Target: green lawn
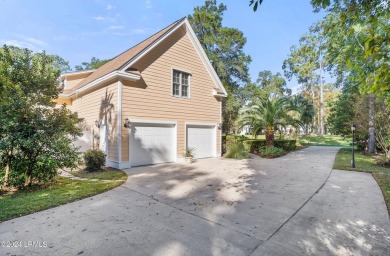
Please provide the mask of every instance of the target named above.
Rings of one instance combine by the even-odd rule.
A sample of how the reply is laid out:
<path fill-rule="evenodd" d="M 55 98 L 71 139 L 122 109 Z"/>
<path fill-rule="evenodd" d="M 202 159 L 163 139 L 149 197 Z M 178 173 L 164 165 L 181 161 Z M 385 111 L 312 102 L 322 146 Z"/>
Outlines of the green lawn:
<path fill-rule="evenodd" d="M 51 208 L 77 200 L 95 195 L 112 189 L 124 183 L 128 176 L 123 171 L 116 171 L 116 174 L 104 175 L 101 171 L 100 175 L 104 176 L 104 179 L 110 179 L 109 176 L 114 177 L 109 181 L 79 181 L 61 177 L 57 177 L 53 182 L 42 187 L 34 187 L 28 190 L 21 190 L 12 194 L 0 195 L 0 222 L 25 215 Z"/>
<path fill-rule="evenodd" d="M 336 156 L 335 162 L 333 167 L 334 169 L 359 171 L 372 173 L 383 193 L 387 207 L 390 214 L 390 168 L 380 167 L 382 166 L 377 166 L 374 157 L 367 156 L 360 152 L 356 152 L 355 157 L 355 162 L 356 168 L 351 168 L 351 154 L 352 148 L 344 148 L 340 149 Z"/>
<path fill-rule="evenodd" d="M 350 147 L 352 142 L 351 138 L 346 138 L 345 140 L 342 136 L 330 135 L 325 135 L 323 136 L 303 136 L 299 138 L 299 142 L 303 145 L 312 146 L 335 146 L 346 147 Z"/>
<path fill-rule="evenodd" d="M 127 178 L 127 174 L 121 171 L 111 168 L 107 168 L 107 167 L 102 171 L 92 172 L 84 171 L 86 170 L 75 171 L 69 172 L 73 175 L 79 177 L 91 179 L 108 180 L 119 180 L 126 181 Z"/>

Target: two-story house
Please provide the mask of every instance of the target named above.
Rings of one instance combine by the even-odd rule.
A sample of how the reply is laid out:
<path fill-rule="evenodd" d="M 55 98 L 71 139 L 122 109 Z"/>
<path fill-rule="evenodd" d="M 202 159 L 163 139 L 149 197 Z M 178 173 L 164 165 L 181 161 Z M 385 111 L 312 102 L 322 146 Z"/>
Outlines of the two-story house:
<path fill-rule="evenodd" d="M 182 18 L 119 55 L 98 69 L 64 74 L 61 77 L 64 90 L 57 101 L 58 104 L 66 103 L 69 108 L 85 120 L 81 125 L 85 135 L 79 140 L 84 142 L 84 148 L 100 148 L 107 153 L 107 165 L 121 169 L 150 164 L 182 161 L 186 147 L 195 148 L 195 157 L 200 158 L 221 156 L 221 126 L 222 98 L 227 96 L 226 92 L 197 38 L 187 19 Z"/>

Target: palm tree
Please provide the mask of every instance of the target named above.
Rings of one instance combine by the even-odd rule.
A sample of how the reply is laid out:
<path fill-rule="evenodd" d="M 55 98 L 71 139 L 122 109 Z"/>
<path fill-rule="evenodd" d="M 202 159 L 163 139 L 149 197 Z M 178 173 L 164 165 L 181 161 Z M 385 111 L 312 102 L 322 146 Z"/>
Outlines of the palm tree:
<path fill-rule="evenodd" d="M 273 146 L 274 144 L 275 131 L 279 130 L 286 127 L 288 125 L 296 126 L 300 124 L 299 120 L 291 115 L 291 113 L 297 111 L 289 101 L 287 98 L 277 98 L 275 99 L 269 99 L 253 105 L 243 108 L 240 112 L 241 114 L 239 123 L 242 125 L 249 125 L 252 127 L 254 136 L 258 135 L 262 130 L 265 130 L 266 146 Z"/>

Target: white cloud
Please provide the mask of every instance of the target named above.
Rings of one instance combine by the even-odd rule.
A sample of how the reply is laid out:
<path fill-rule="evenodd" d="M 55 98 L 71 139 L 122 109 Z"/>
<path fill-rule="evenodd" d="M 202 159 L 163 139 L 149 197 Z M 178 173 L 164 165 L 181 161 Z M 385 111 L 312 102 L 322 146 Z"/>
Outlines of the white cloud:
<path fill-rule="evenodd" d="M 109 4 L 106 6 L 106 10 L 110 10 L 114 8 L 112 5 Z"/>
<path fill-rule="evenodd" d="M 97 21 L 102 21 L 106 20 L 106 18 L 101 16 L 97 16 L 93 17 L 90 17 L 93 19 Z"/>
<path fill-rule="evenodd" d="M 129 32 L 120 32 L 116 31 L 112 33 L 112 35 L 121 36 L 130 36 L 138 34 L 144 34 L 148 31 L 145 29 L 137 28 L 139 29 L 134 29 Z"/>
<path fill-rule="evenodd" d="M 150 0 L 146 0 L 145 3 L 145 8 L 152 8 L 153 6 L 152 5 L 152 1 Z"/>
<path fill-rule="evenodd" d="M 41 50 L 37 48 L 37 47 L 30 43 L 24 41 L 18 40 L 8 40 L 2 39 L 1 41 L 0 39 L 0 44 L 3 45 L 15 46 L 21 48 L 27 48 L 34 51 L 38 51 Z"/>
<path fill-rule="evenodd" d="M 145 29 L 137 28 L 139 29 L 135 29 L 131 30 L 131 34 L 145 34 L 146 32 L 146 30 Z"/>
<path fill-rule="evenodd" d="M 46 43 L 40 40 L 30 37 L 25 37 L 21 36 L 22 38 L 23 39 L 28 42 L 29 42 L 34 45 L 38 46 L 42 46 L 41 47 L 48 45 Z"/>
<path fill-rule="evenodd" d="M 74 36 L 59 35 L 57 36 L 52 37 L 53 40 L 60 41 L 66 41 L 77 40 L 78 38 Z"/>
<path fill-rule="evenodd" d="M 122 25 L 113 25 L 107 28 L 110 30 L 118 30 L 123 29 L 126 27 Z"/>
<path fill-rule="evenodd" d="M 14 35 L 19 39 L 1 39 L 0 41 L 0 45 L 5 45 L 3 44 L 15 46 L 21 48 L 27 48 L 34 51 L 40 51 L 44 49 L 47 45 L 46 43 L 42 41 L 35 38 L 22 35 Z"/>

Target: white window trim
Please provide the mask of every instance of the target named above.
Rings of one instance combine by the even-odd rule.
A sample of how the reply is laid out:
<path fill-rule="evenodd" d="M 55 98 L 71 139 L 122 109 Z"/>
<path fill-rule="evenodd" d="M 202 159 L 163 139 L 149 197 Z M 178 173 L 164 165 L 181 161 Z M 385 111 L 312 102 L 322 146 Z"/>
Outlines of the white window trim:
<path fill-rule="evenodd" d="M 176 98 L 185 99 L 190 99 L 191 93 L 190 95 L 191 87 L 191 73 L 190 73 L 186 71 L 182 71 L 182 69 L 172 68 L 171 71 L 171 96 Z M 173 92 L 173 77 L 174 71 L 178 72 L 181 74 L 182 74 L 183 73 L 188 75 L 188 87 L 187 94 L 188 94 L 186 97 L 182 96 L 182 88 L 181 79 L 181 75 L 180 76 L 180 86 L 179 91 L 180 95 L 174 95 Z"/>

